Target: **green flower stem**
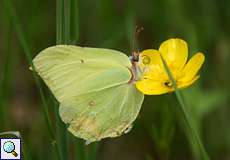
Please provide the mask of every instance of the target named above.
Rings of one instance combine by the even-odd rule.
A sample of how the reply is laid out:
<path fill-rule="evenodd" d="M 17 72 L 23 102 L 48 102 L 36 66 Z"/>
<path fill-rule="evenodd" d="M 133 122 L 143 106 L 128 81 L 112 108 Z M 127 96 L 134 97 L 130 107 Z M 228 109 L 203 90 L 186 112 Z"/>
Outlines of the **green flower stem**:
<path fill-rule="evenodd" d="M 194 155 L 199 157 L 199 159 L 204 160 L 209 160 L 209 157 L 204 147 L 197 131 L 195 125 L 193 118 L 190 114 L 188 109 L 186 106 L 183 98 L 182 95 L 178 89 L 177 86 L 176 82 L 166 62 L 162 56 L 163 55 L 160 55 L 163 62 L 164 67 L 169 77 L 172 82 L 173 86 L 175 90 L 175 94 L 179 104 L 180 104 L 180 110 L 183 116 L 183 120 L 185 124 L 185 131 L 192 144 L 193 147 L 191 147 L 195 150 L 194 153 L 200 154 L 198 155 Z"/>

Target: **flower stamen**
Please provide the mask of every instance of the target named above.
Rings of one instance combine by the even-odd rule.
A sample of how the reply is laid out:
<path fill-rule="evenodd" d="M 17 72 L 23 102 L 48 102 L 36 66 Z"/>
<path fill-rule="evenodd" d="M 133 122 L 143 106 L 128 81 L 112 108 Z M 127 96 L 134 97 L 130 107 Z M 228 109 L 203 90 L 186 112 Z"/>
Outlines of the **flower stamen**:
<path fill-rule="evenodd" d="M 151 60 L 149 59 L 151 58 L 145 55 L 143 55 L 142 58 L 142 63 L 145 65 L 151 64 L 150 63 Z"/>
<path fill-rule="evenodd" d="M 173 84 L 171 81 L 167 81 L 163 84 L 167 87 L 172 88 Z"/>

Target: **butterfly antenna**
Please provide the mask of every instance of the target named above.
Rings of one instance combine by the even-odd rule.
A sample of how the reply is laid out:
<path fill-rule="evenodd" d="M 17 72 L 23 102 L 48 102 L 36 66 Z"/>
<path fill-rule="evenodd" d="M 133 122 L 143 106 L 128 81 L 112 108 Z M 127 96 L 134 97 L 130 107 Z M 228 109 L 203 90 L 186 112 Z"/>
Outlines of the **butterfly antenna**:
<path fill-rule="evenodd" d="M 143 29 L 145 28 L 141 27 L 136 26 L 135 29 L 133 36 L 134 34 L 133 38 L 132 47 L 132 56 L 134 61 L 138 61 L 139 53 L 139 49 L 137 45 L 138 37 L 141 31 L 145 30 Z M 135 46 L 137 49 L 137 53 L 135 50 Z"/>

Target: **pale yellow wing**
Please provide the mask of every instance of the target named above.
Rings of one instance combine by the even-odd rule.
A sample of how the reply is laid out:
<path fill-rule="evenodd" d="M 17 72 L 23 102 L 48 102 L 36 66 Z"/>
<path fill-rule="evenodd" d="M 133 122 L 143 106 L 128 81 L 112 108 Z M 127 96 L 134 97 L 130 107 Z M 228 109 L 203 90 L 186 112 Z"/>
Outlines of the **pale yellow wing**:
<path fill-rule="evenodd" d="M 111 87 L 126 83 L 131 79 L 132 75 L 130 71 L 131 65 L 130 61 L 126 55 L 120 52 L 108 49 L 86 48 L 68 45 L 60 45 L 51 47 L 44 50 L 36 56 L 33 62 L 35 69 L 44 81 L 58 100 L 60 102 L 68 98 L 79 95 L 100 90 Z"/>

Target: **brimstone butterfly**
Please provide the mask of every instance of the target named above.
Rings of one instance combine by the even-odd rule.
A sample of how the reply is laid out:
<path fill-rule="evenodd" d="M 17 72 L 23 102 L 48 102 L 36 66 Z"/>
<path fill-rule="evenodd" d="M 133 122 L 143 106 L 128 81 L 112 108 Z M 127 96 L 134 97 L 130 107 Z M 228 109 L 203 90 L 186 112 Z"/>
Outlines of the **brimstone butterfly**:
<path fill-rule="evenodd" d="M 118 51 L 108 49 L 90 48 L 67 45 L 58 45 L 46 49 L 41 52 L 34 58 L 33 63 L 36 71 L 50 89 L 60 104 L 59 111 L 61 118 L 68 126 L 68 130 L 74 135 L 84 139 L 88 142 L 98 141 L 104 138 L 111 137 L 116 137 L 125 133 L 130 129 L 140 110 L 144 97 L 142 93 L 138 91 L 133 83 L 135 66 L 132 64 L 133 60 L 131 60 L 124 54 Z"/>

